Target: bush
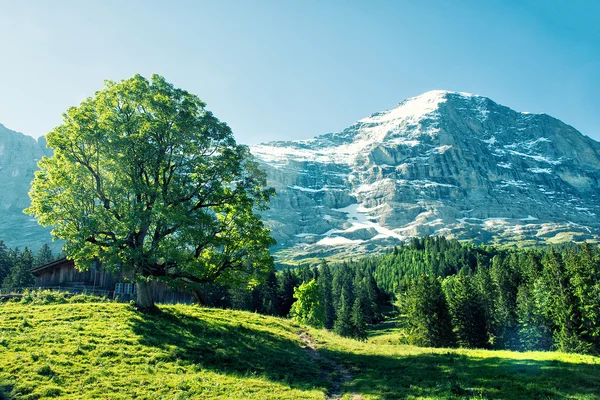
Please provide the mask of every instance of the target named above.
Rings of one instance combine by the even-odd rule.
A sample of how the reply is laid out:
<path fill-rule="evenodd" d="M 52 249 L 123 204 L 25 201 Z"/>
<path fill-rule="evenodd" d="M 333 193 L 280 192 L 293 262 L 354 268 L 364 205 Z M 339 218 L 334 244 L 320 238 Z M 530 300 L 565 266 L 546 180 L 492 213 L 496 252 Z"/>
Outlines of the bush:
<path fill-rule="evenodd" d="M 85 294 L 72 294 L 68 292 L 60 292 L 48 290 L 35 289 L 37 290 L 25 290 L 21 299 L 20 302 L 24 304 L 39 305 L 55 304 L 78 303 L 101 302 L 109 302 L 110 300 L 105 296 L 101 296 Z"/>
<path fill-rule="evenodd" d="M 21 303 L 26 304 L 41 305 L 59 303 L 57 304 L 62 304 L 67 303 L 65 293 L 50 291 L 52 290 L 25 290 L 21 299 Z"/>

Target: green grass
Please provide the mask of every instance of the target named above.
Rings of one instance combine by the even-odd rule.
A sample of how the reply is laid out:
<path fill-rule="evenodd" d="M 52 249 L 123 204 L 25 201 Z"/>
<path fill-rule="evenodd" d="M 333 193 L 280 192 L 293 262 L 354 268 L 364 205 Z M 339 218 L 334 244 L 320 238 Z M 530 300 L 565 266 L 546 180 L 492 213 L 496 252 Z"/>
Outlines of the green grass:
<path fill-rule="evenodd" d="M 271 397 L 274 392 L 281 399 L 313 398 L 322 399 L 326 388 L 318 369 L 302 349 L 296 333 L 299 327 L 289 321 L 250 313 L 201 308 L 192 306 L 161 306 L 159 315 L 141 315 L 128 305 L 113 303 L 68 304 L 37 306 L 8 303 L 0 306 L 0 389 L 16 398 L 32 399 L 57 397 L 64 398 L 157 399 L 218 398 L 261 399 Z"/>
<path fill-rule="evenodd" d="M 403 331 L 395 326 L 395 320 L 372 328 L 367 343 L 340 338 L 330 332 L 315 330 L 310 331 L 320 347 L 323 354 L 342 363 L 354 375 L 353 390 L 368 399 L 457 399 L 461 398 L 482 399 L 600 399 L 600 358 L 588 356 L 553 352 L 527 352 L 495 351 L 468 349 L 441 349 L 423 348 L 407 345 Z"/>
<path fill-rule="evenodd" d="M 0 399 L 78 398 L 127 399 L 204 399 L 219 398 L 242 399 L 323 399 L 330 385 L 325 374 L 336 370 L 326 362 L 341 363 L 352 375 L 354 380 L 344 385 L 345 398 L 353 391 L 369 399 L 456 398 L 513 398 L 518 399 L 569 398 L 600 399 L 600 358 L 556 353 L 520 353 L 501 351 L 430 349 L 402 345 L 402 335 L 391 322 L 377 327 L 367 342 L 344 339 L 324 330 L 309 329 L 325 361 L 317 363 L 302 346 L 297 333 L 307 329 L 288 320 L 248 313 L 179 305 L 160 306 L 160 313 L 149 315 L 140 314 L 129 305 L 114 303 L 96 303 L 33 305 L 6 303 L 0 305 Z"/>

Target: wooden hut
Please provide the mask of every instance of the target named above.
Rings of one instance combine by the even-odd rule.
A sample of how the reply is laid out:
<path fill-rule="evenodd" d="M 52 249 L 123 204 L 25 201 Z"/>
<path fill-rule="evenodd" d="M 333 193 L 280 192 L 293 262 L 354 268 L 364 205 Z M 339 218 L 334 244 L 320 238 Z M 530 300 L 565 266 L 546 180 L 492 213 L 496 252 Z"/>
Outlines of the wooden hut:
<path fill-rule="evenodd" d="M 82 271 L 76 269 L 73 261 L 63 258 L 35 268 L 31 271 L 36 279 L 35 287 L 64 291 L 94 293 L 125 301 L 135 299 L 136 286 L 132 279 L 126 274 L 107 271 L 99 262 L 93 262 L 88 270 Z M 157 303 L 190 303 L 194 301 L 193 296 L 187 292 L 171 290 L 164 282 L 154 281 L 152 285 L 153 297 Z"/>

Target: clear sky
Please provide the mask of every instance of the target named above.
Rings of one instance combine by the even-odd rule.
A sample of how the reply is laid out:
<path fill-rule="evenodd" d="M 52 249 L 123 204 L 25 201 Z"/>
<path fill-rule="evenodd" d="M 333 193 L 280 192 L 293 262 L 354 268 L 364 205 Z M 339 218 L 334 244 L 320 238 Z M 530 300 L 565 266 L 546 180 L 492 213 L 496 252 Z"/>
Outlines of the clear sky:
<path fill-rule="evenodd" d="M 437 88 L 481 94 L 519 111 L 546 112 L 600 141 L 600 0 L 483 0 L 339 1 L 313 0 L 166 1 L 102 0 L 50 1 L 0 0 L 0 124 L 36 137 L 46 133 L 61 122 L 61 113 L 102 87 L 104 79 L 121 80 L 140 72 L 144 77 L 157 72 L 176 85 L 200 96 L 219 119 L 228 122 L 240 142 L 251 144 L 268 140 L 301 139 L 339 130 L 376 111 L 392 108 L 403 99 Z"/>

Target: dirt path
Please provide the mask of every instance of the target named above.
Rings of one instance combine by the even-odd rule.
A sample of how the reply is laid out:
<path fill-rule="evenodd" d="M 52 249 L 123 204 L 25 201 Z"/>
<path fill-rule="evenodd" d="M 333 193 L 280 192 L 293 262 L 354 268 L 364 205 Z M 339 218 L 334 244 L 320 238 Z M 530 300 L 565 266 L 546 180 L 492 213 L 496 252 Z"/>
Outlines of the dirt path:
<path fill-rule="evenodd" d="M 305 345 L 304 349 L 312 360 L 321 365 L 325 364 L 329 368 L 321 371 L 322 375 L 327 381 L 331 383 L 331 388 L 326 394 L 326 399 L 335 400 L 342 399 L 342 390 L 345 383 L 351 382 L 353 378 L 348 369 L 338 362 L 319 353 L 314 339 L 306 331 L 300 331 L 298 335 L 301 341 Z M 356 393 L 352 392 L 349 397 L 353 400 L 364 400 L 364 397 Z"/>

